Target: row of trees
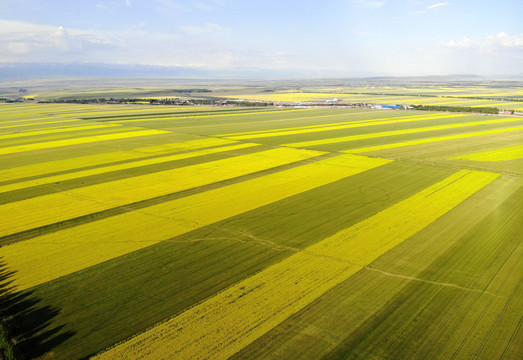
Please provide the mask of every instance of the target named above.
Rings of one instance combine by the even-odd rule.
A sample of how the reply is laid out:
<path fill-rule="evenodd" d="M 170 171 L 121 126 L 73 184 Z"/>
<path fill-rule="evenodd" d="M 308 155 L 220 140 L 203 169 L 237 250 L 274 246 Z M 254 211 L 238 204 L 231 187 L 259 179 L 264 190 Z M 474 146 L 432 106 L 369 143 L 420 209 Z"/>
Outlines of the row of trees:
<path fill-rule="evenodd" d="M 75 98 L 73 99 L 60 99 L 45 101 L 38 101 L 42 103 L 63 103 L 86 104 L 124 104 L 147 103 L 153 105 L 222 105 L 245 106 L 274 106 L 273 102 L 242 101 L 219 99 L 220 98 L 196 99 L 165 98 L 153 99 L 131 98 L 99 98 L 87 99 Z"/>

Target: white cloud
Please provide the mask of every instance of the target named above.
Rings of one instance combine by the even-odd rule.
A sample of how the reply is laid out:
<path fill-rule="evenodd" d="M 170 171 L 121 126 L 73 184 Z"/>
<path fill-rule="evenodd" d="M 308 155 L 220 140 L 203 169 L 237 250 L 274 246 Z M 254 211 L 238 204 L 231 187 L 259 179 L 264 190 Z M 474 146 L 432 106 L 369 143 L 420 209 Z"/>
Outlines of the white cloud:
<path fill-rule="evenodd" d="M 108 31 L 67 28 L 59 26 L 51 26 L 4 20 L 0 20 L 0 62 L 85 63 L 93 62 L 102 63 L 137 64 L 176 66 L 195 66 L 220 68 L 241 66 L 276 67 L 286 63 L 286 55 L 275 53 L 270 54 L 256 49 L 230 48 L 211 35 L 231 31 L 226 27 L 213 23 L 207 23 L 199 27 L 185 27 L 187 33 L 208 35 L 195 42 L 191 36 L 184 36 L 177 34 L 148 32 L 138 27 L 124 31 Z"/>
<path fill-rule="evenodd" d="M 8 43 L 7 44 L 7 48 L 11 53 L 19 55 L 28 53 L 30 48 L 30 44 L 25 42 L 10 42 Z"/>
<path fill-rule="evenodd" d="M 438 8 L 443 6 L 447 6 L 451 4 L 452 3 L 445 2 L 443 3 L 438 3 L 427 6 L 427 9 L 431 9 Z"/>
<path fill-rule="evenodd" d="M 429 11 L 445 6 L 451 5 L 451 3 L 445 2 L 443 3 L 438 3 L 430 5 L 425 8 L 428 10 L 424 10 L 416 11 L 408 13 L 408 15 L 413 15 L 426 13 Z"/>
<path fill-rule="evenodd" d="M 470 50 L 483 52 L 487 52 L 497 50 L 510 49 L 523 50 L 523 34 L 511 36 L 501 31 L 498 35 L 489 36 L 482 40 L 474 40 L 465 36 L 458 40 L 440 41 L 439 46 L 443 48 L 459 50 Z"/>
<path fill-rule="evenodd" d="M 130 0 L 125 0 L 125 4 L 129 7 L 133 6 L 132 5 Z"/>
<path fill-rule="evenodd" d="M 208 32 L 208 29 L 204 28 L 205 27 L 189 26 L 180 26 L 180 29 L 185 33 L 195 35 L 202 34 Z"/>
<path fill-rule="evenodd" d="M 480 43 L 473 40 L 465 36 L 458 40 L 443 41 L 443 40 L 438 44 L 442 47 L 449 48 L 460 48 L 462 49 L 467 48 L 478 47 Z"/>
<path fill-rule="evenodd" d="M 486 44 L 492 46 L 498 46 L 510 48 L 518 48 L 523 49 L 523 33 L 519 35 L 510 36 L 503 32 L 501 32 L 494 36 L 488 36 L 486 40 Z"/>
<path fill-rule="evenodd" d="M 157 40 L 158 43 L 163 41 L 168 43 L 176 40 L 180 36 L 157 33 L 152 35 L 140 30 L 124 31 L 108 31 L 73 29 L 67 29 L 61 26 L 57 27 L 16 21 L 0 20 L 0 62 L 47 62 L 90 61 L 107 62 L 118 61 L 122 58 L 131 58 L 128 53 L 134 51 L 139 52 L 141 47 L 150 47 L 151 39 Z"/>

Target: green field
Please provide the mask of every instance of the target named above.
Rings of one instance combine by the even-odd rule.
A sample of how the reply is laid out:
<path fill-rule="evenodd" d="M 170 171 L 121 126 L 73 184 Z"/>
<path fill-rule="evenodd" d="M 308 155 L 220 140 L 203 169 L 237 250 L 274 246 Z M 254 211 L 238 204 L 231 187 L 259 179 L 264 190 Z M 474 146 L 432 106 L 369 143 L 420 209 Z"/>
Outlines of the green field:
<path fill-rule="evenodd" d="M 287 105 L 313 102 L 325 105 L 339 104 L 395 105 L 410 105 L 468 107 L 494 107 L 500 110 L 523 112 L 523 85 L 519 79 L 488 79 L 458 78 L 413 79 L 399 78 L 367 79 L 363 81 L 356 79 L 346 79 L 337 81 L 307 80 L 278 80 L 274 81 L 258 80 L 246 81 L 240 84 L 226 80 L 215 80 L 210 85 L 208 81 L 160 79 L 149 79 L 146 87 L 140 80 L 126 79 L 114 79 L 110 82 L 102 83 L 89 79 L 47 80 L 15 81 L 2 87 L 0 82 L 0 99 L 4 97 L 13 100 L 21 98 L 31 101 L 91 101 L 117 99 L 125 99 L 144 104 L 154 101 L 166 100 L 189 101 L 220 101 L 227 100 L 233 104 L 238 101 L 255 102 L 268 102 Z M 20 93 L 17 87 L 24 88 L 26 92 Z"/>
<path fill-rule="evenodd" d="M 523 213 L 523 121 L 522 117 L 353 108 L 263 108 L 175 106 L 2 103 L 0 109 L 0 256 L 3 267 L 2 313 L 26 359 L 84 359 L 93 356 L 102 359 L 223 359 L 521 359 L 523 355 L 522 235 Z M 400 91 L 466 98 L 471 89 L 407 89 L 389 88 L 392 97 Z M 376 93 L 379 89 L 309 87 L 300 93 L 336 94 L 356 92 Z M 495 94 L 476 88 L 474 95 L 502 99 L 517 94 L 518 88 Z M 223 93 L 241 92 L 244 98 L 259 96 L 259 90 L 230 88 Z M 289 98 L 296 93 L 280 92 Z"/>

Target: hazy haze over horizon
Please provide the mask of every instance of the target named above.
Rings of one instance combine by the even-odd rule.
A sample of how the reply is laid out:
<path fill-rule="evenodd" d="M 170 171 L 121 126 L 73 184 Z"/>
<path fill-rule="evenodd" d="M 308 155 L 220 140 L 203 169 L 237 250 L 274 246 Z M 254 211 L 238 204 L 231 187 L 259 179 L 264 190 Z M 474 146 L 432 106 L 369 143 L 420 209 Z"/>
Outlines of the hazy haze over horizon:
<path fill-rule="evenodd" d="M 472 73 L 482 75 L 523 74 L 523 2 L 518 0 L 480 1 L 467 0 L 443 2 L 418 0 L 376 1 L 371 0 L 281 1 L 259 1 L 209 0 L 195 1 L 173 0 L 114 0 L 81 2 L 57 0 L 46 1 L 26 0 L 20 1 L 2 0 L 0 18 L 0 63 L 89 63 L 176 66 L 218 71 L 248 68 L 266 69 L 272 71 L 300 71 L 337 76 L 391 75 L 396 76 Z"/>

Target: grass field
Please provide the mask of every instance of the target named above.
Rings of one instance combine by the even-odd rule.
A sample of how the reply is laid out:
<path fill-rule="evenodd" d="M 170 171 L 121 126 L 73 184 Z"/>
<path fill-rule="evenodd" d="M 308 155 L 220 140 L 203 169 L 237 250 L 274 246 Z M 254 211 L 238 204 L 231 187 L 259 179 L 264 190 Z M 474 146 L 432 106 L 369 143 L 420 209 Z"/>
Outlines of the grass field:
<path fill-rule="evenodd" d="M 289 359 L 517 359 L 523 358 L 521 323 L 523 317 L 521 225 L 523 221 L 523 117 L 411 111 L 385 111 L 357 108 L 309 108 L 305 109 L 49 104 L 0 104 L 0 256 L 11 295 L 1 311 L 17 321 L 13 328 L 27 358 L 60 359 Z M 310 87 L 306 92 L 283 91 L 266 95 L 299 98 L 317 94 L 318 98 L 343 97 L 344 92 L 363 99 L 378 90 L 326 89 Z M 448 96 L 425 99 L 482 105 L 482 99 L 465 99 L 466 90 L 430 88 L 424 92 Z M 505 94 L 480 93 L 501 103 L 515 93 L 508 89 Z M 399 91 L 391 88 L 390 95 L 372 95 L 388 99 Z"/>

